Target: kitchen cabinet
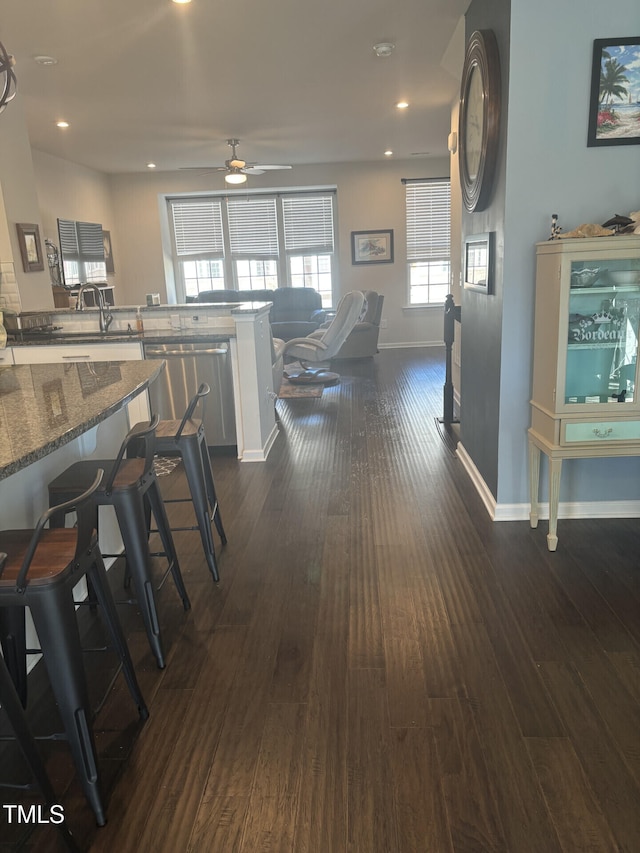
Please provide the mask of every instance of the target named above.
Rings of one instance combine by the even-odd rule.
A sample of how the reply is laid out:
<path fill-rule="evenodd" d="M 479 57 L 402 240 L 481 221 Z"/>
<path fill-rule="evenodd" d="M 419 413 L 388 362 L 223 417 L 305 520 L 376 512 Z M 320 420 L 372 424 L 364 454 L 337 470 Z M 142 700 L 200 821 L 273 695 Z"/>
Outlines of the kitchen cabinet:
<path fill-rule="evenodd" d="M 620 236 L 608 238 L 558 240 L 537 244 L 537 257 L 533 378 L 531 425 L 529 430 L 530 522 L 535 529 L 538 522 L 538 495 L 541 452 L 547 456 L 549 464 L 549 528 L 547 543 L 551 552 L 557 548 L 557 517 L 562 463 L 564 459 L 640 455 L 640 384 L 638 350 L 640 331 L 640 236 Z"/>
<path fill-rule="evenodd" d="M 60 362 L 142 360 L 141 344 L 136 341 L 131 342 L 96 342 L 32 345 L 14 347 L 16 364 L 56 363 Z"/>
<path fill-rule="evenodd" d="M 8 347 L 0 350 L 0 366 L 12 365 L 14 364 L 13 351 L 13 347 Z"/>

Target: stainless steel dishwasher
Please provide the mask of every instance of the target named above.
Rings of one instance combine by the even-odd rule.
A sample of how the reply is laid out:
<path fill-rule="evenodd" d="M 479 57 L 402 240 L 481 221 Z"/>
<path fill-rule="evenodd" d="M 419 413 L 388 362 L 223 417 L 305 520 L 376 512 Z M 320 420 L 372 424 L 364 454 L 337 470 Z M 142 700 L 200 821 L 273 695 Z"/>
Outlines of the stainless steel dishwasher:
<path fill-rule="evenodd" d="M 166 359 L 166 368 L 149 388 L 152 411 L 159 414 L 162 419 L 181 419 L 189 402 L 202 382 L 206 382 L 211 388 L 210 394 L 204 398 L 204 425 L 207 442 L 210 447 L 216 447 L 236 445 L 235 417 L 231 360 L 228 341 L 213 344 L 191 343 L 144 344 L 145 359 Z"/>

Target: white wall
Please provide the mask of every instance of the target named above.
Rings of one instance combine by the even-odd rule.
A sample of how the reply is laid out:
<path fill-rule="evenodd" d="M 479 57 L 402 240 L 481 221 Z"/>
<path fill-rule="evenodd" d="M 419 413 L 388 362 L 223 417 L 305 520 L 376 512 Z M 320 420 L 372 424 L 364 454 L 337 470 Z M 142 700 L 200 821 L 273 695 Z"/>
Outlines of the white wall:
<path fill-rule="evenodd" d="M 112 231 L 114 222 L 108 176 L 99 172 L 45 153 L 33 149 L 32 157 L 43 231 L 43 235 L 58 246 L 57 218 L 100 223 L 105 230 Z M 112 247 L 115 255 L 117 251 L 112 233 Z M 117 284 L 117 276 L 110 283 Z"/>
<path fill-rule="evenodd" d="M 408 308 L 405 238 L 405 214 L 403 177 L 440 177 L 449 175 L 448 157 L 407 161 L 296 166 L 292 171 L 249 178 L 250 186 L 256 188 L 275 187 L 283 187 L 336 186 L 338 203 L 339 295 L 351 289 L 373 289 L 385 295 L 384 314 L 388 327 L 381 331 L 380 344 L 415 344 L 441 342 L 443 315 L 442 307 L 422 309 Z M 223 175 L 214 173 L 204 177 L 198 174 L 174 172 L 111 176 L 109 180 L 113 207 L 116 269 L 121 268 L 115 299 L 121 304 L 144 302 L 146 292 L 159 291 L 165 300 L 165 259 L 161 238 L 164 195 L 199 191 L 224 190 Z M 389 228 L 394 229 L 395 263 L 354 267 L 351 263 L 351 231 Z"/>
<path fill-rule="evenodd" d="M 3 297 L 3 289 L 10 284 L 12 295 L 16 288 L 19 293 L 19 305 L 14 306 L 13 300 L 2 301 L 7 305 L 27 310 L 42 307 L 52 307 L 53 301 L 43 242 L 38 199 L 33 176 L 32 156 L 20 98 L 15 98 L 3 113 L 0 123 L 0 198 L 5 212 L 0 219 L 0 269 L 4 270 L 0 290 L 0 297 Z M 36 224 L 40 231 L 44 271 L 24 272 L 16 227 L 18 223 Z M 3 280 L 9 265 L 14 265 L 10 281 Z"/>

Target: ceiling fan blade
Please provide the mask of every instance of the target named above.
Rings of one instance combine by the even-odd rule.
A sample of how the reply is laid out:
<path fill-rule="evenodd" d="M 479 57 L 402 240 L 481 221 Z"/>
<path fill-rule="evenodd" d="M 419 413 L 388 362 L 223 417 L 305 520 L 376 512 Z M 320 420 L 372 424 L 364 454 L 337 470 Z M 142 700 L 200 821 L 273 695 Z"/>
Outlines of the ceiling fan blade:
<path fill-rule="evenodd" d="M 191 166 L 189 167 L 180 167 L 180 170 L 186 170 L 209 171 L 228 171 L 227 166 Z"/>
<path fill-rule="evenodd" d="M 252 166 L 248 166 L 240 170 L 243 174 L 252 175 L 259 175 L 264 173 L 264 169 L 262 167 Z"/>
<path fill-rule="evenodd" d="M 253 167 L 254 168 L 258 168 L 263 171 L 280 170 L 287 170 L 293 167 L 290 165 L 266 165 L 260 164 Z"/>

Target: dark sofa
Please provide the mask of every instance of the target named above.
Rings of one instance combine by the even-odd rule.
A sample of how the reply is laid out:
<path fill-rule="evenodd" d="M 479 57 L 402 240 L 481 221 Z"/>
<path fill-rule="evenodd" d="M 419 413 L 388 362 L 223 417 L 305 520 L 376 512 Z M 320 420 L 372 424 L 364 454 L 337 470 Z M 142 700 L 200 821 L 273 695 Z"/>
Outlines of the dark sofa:
<path fill-rule="evenodd" d="M 203 303 L 242 302 L 272 302 L 270 320 L 273 336 L 285 341 L 297 337 L 304 337 L 317 329 L 327 317 L 322 309 L 321 295 L 311 288 L 292 288 L 286 287 L 273 290 L 221 290 L 203 291 L 197 296 L 197 301 Z"/>

